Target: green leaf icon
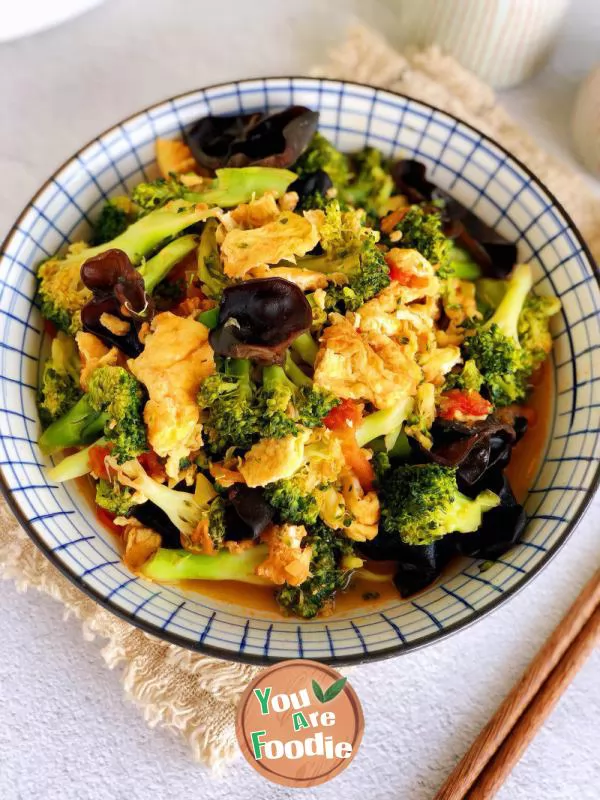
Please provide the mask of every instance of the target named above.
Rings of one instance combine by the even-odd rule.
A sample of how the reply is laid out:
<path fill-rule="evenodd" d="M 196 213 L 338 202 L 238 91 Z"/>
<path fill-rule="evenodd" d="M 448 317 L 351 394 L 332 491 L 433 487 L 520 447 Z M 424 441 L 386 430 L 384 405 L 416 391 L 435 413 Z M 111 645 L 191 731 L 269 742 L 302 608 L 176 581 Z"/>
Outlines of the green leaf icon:
<path fill-rule="evenodd" d="M 326 691 L 324 697 L 324 703 L 328 702 L 334 699 L 343 689 L 347 681 L 347 677 L 342 677 L 334 682 Z"/>
<path fill-rule="evenodd" d="M 325 697 L 323 691 L 319 685 L 316 680 L 312 679 L 312 688 L 316 698 L 322 703 L 326 702 Z"/>
<path fill-rule="evenodd" d="M 324 692 L 315 679 L 312 680 L 312 690 L 318 701 L 324 704 L 334 699 L 343 689 L 347 681 L 346 676 L 337 680 Z"/>

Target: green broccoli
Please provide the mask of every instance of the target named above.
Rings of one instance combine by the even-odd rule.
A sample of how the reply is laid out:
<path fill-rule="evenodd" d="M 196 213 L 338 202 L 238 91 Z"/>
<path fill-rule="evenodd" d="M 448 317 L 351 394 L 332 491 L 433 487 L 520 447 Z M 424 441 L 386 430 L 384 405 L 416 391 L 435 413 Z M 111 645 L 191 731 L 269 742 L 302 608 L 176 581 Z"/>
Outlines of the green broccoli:
<path fill-rule="evenodd" d="M 477 326 L 470 335 L 466 336 L 462 348 L 465 361 L 472 359 L 482 376 L 491 400 L 497 407 L 523 401 L 528 389 L 528 380 L 535 367 L 532 353 L 520 346 L 518 326 L 521 313 L 532 285 L 532 277 L 529 265 L 517 265 L 507 284 L 507 289 L 493 316 L 485 323 Z"/>
<path fill-rule="evenodd" d="M 50 358 L 45 362 L 38 391 L 37 400 L 38 409 L 42 426 L 45 428 L 65 414 L 78 400 L 82 394 L 79 381 L 81 366 L 75 340 L 60 331 L 52 341 Z"/>
<path fill-rule="evenodd" d="M 316 132 L 307 148 L 296 162 L 293 168 L 299 177 L 322 170 L 328 174 L 336 189 L 341 190 L 347 183 L 350 176 L 349 158 L 339 151 L 320 133 Z"/>
<path fill-rule="evenodd" d="M 323 256 L 305 256 L 298 261 L 299 266 L 326 274 L 343 273 L 348 281 L 345 285 L 332 285 L 327 289 L 326 305 L 330 308 L 339 307 L 343 310 L 355 310 L 390 284 L 389 271 L 384 256 L 377 246 L 378 233 L 362 226 L 362 211 L 342 211 L 338 200 L 333 200 L 327 203 L 325 211 L 325 221 L 320 230 Z"/>
<path fill-rule="evenodd" d="M 360 423 L 356 431 L 356 440 L 359 447 L 363 447 L 379 437 L 384 437 L 385 449 L 389 451 L 393 448 L 403 426 L 412 410 L 414 403 L 413 398 L 408 397 L 392 407 L 379 410 L 365 416 Z"/>
<path fill-rule="evenodd" d="M 146 292 L 152 294 L 156 288 L 172 270 L 179 263 L 198 246 L 198 237 L 194 235 L 187 235 L 178 238 L 165 245 L 158 253 L 148 260 L 143 262 L 138 270 L 143 279 Z"/>
<path fill-rule="evenodd" d="M 104 366 L 96 369 L 90 377 L 87 393 L 64 415 L 49 426 L 40 437 L 39 444 L 44 452 L 51 453 L 64 448 L 88 444 L 103 434 L 112 446 L 112 454 L 121 462 L 137 456 L 147 448 L 145 427 L 142 416 L 143 396 L 141 385 L 126 369 L 116 366 Z"/>
<path fill-rule="evenodd" d="M 452 372 L 448 374 L 444 385 L 444 390 L 456 389 L 479 392 L 484 382 L 484 378 L 477 367 L 476 363 L 473 359 L 469 359 L 464 364 L 461 370 L 456 372 Z"/>
<path fill-rule="evenodd" d="M 216 238 L 216 233 L 218 226 L 217 220 L 208 220 L 203 230 L 197 254 L 198 274 L 205 295 L 216 300 L 220 299 L 224 289 L 229 283 L 229 278 L 224 274 Z"/>
<path fill-rule="evenodd" d="M 323 523 L 318 523 L 309 529 L 308 534 L 303 543 L 312 548 L 309 577 L 299 586 L 284 585 L 276 594 L 277 602 L 285 612 L 307 619 L 313 618 L 328 604 L 332 603 L 336 592 L 347 587 L 351 577 L 351 571 L 344 568 L 342 561 L 343 557 L 352 553 L 352 546 L 349 540 L 337 535 L 333 530 Z"/>
<path fill-rule="evenodd" d="M 455 469 L 434 464 L 420 465 L 401 465 L 383 475 L 380 486 L 381 516 L 379 535 L 395 537 L 399 536 L 402 542 L 409 545 L 427 545 L 451 532 L 474 532 L 480 527 L 483 513 L 499 505 L 501 499 L 489 490 L 484 490 L 474 499 L 468 498 L 458 490 Z"/>
<path fill-rule="evenodd" d="M 309 332 L 305 332 L 296 338 L 291 345 L 291 349 L 305 362 L 311 366 L 314 366 L 319 348 L 313 337 Z"/>
<path fill-rule="evenodd" d="M 268 549 L 266 545 L 258 545 L 233 553 L 223 549 L 213 555 L 197 554 L 182 550 L 160 548 L 140 569 L 140 574 L 147 579 L 162 583 L 170 583 L 183 580 L 225 580 L 262 585 L 269 585 L 269 580 L 256 575 L 256 568 L 268 557 Z"/>
<path fill-rule="evenodd" d="M 448 273 L 448 261 L 451 250 L 451 242 L 443 233 L 441 215 L 429 212 L 417 205 L 410 207 L 394 229 L 402 234 L 400 241 L 392 243 L 397 247 L 417 250 L 427 261 L 434 265 L 439 265 L 438 269 L 443 277 Z"/>
<path fill-rule="evenodd" d="M 220 454 L 230 447 L 248 448 L 252 445 L 258 428 L 255 400 L 255 386 L 251 378 L 251 362 L 245 359 L 223 359 L 219 366 L 219 371 L 207 377 L 201 385 L 198 397 L 198 402 L 202 410 L 205 445 L 212 455 Z"/>
<path fill-rule="evenodd" d="M 103 244 L 115 238 L 125 231 L 128 226 L 138 218 L 139 210 L 127 196 L 119 196 L 106 201 L 93 227 L 92 236 L 89 243 L 93 246 Z"/>
<path fill-rule="evenodd" d="M 50 481 L 55 482 L 64 482 L 70 480 L 89 474 L 92 469 L 89 458 L 91 448 L 98 446 L 105 446 L 107 443 L 107 438 L 101 437 L 85 448 L 67 456 L 58 463 L 48 470 L 47 475 Z"/>
<path fill-rule="evenodd" d="M 352 174 L 350 182 L 344 186 L 339 196 L 342 201 L 357 208 L 364 208 L 368 218 L 376 220 L 383 214 L 385 206 L 393 191 L 394 185 L 387 162 L 380 151 L 372 147 L 366 147 L 364 150 L 351 156 L 351 168 Z"/>
<path fill-rule="evenodd" d="M 561 311 L 561 302 L 556 296 L 539 296 L 529 293 L 518 320 L 518 333 L 521 346 L 528 354 L 532 368 L 534 369 L 545 360 L 552 348 L 552 338 L 549 328 L 550 318 Z"/>
<path fill-rule="evenodd" d="M 198 495 L 171 488 L 156 481 L 147 474 L 141 464 L 136 460 L 131 460 L 122 465 L 118 478 L 121 484 L 141 494 L 161 509 L 181 534 L 183 542 L 188 544 L 190 550 L 199 545 L 193 542 L 192 537 L 200 522 L 206 519 L 208 533 L 215 549 L 221 548 L 225 535 L 225 507 L 223 498 L 217 495 L 209 481 L 210 491 Z"/>
<path fill-rule="evenodd" d="M 464 280 L 474 281 L 480 278 L 481 274 L 481 269 L 466 250 L 454 245 L 449 248 L 445 265 L 442 265 L 442 274 Z"/>
<path fill-rule="evenodd" d="M 178 235 L 186 228 L 207 218 L 212 212 L 182 200 L 176 200 L 137 220 L 116 238 L 95 247 L 72 246 L 65 258 L 54 257 L 43 262 L 38 269 L 39 285 L 37 295 L 43 317 L 53 322 L 59 329 L 74 334 L 81 326 L 80 311 L 91 298 L 91 293 L 82 283 L 80 273 L 82 264 L 90 258 L 111 249 L 119 249 L 126 253 L 134 265 L 138 265 L 164 241 Z"/>
<path fill-rule="evenodd" d="M 273 482 L 264 487 L 264 496 L 267 502 L 276 510 L 281 521 L 293 524 L 311 525 L 317 521 L 319 514 L 319 507 L 316 499 L 313 494 L 307 493 L 304 485 L 303 474 L 289 478 Z"/>
<path fill-rule="evenodd" d="M 174 175 L 166 179 L 160 178 L 153 182 L 139 184 L 132 190 L 132 200 L 145 212 L 152 211 L 175 199 L 181 198 L 187 201 L 229 208 L 247 202 L 268 192 L 273 192 L 281 197 L 296 177 L 294 173 L 284 169 L 251 166 L 253 167 L 216 169 L 216 178 L 199 190 L 192 190 L 184 184 Z"/>
<path fill-rule="evenodd" d="M 288 377 L 282 367 L 275 365 L 263 367 L 262 386 L 258 393 L 258 416 L 262 421 L 262 436 L 268 438 L 281 438 L 291 434 L 296 434 L 299 426 L 312 428 L 320 426 L 331 409 L 340 402 L 338 398 L 327 392 L 306 384 L 299 386 Z"/>
<path fill-rule="evenodd" d="M 95 503 L 99 506 L 118 516 L 126 516 L 130 510 L 132 505 L 132 492 L 129 488 L 121 486 L 118 482 L 100 479 L 96 485 Z"/>

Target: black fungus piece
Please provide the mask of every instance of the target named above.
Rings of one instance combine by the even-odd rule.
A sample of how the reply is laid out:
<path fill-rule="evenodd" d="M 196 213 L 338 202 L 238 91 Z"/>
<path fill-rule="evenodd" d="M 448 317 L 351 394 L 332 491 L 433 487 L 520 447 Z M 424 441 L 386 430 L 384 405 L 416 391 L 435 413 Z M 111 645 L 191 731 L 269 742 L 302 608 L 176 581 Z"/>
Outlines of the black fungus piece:
<path fill-rule="evenodd" d="M 252 488 L 242 484 L 236 484 L 229 489 L 228 498 L 237 516 L 251 532 L 251 537 L 244 536 L 240 538 L 257 538 L 268 526 L 272 522 L 274 511 L 264 498 L 264 491 L 260 488 Z M 228 529 L 226 538 L 234 538 L 238 540 L 235 536 L 230 537 Z"/>
<path fill-rule="evenodd" d="M 253 279 L 224 289 L 219 311 L 217 327 L 210 332 L 209 341 L 216 354 L 223 357 L 246 358 L 264 364 L 281 364 L 290 343 L 302 333 L 309 330 L 312 323 L 311 308 L 303 292 L 295 284 L 280 278 Z"/>
<path fill-rule="evenodd" d="M 308 173 L 294 181 L 288 188 L 288 191 L 292 191 L 297 193 L 299 197 L 298 207 L 301 209 L 305 207 L 310 208 L 316 195 L 324 199 L 333 186 L 333 182 L 327 172 L 321 169 Z"/>
<path fill-rule="evenodd" d="M 519 542 L 526 526 L 527 518 L 523 506 L 518 503 L 513 493 L 507 476 L 498 471 L 486 476 L 485 480 L 479 483 L 478 491 L 485 488 L 490 489 L 500 496 L 501 502 L 499 506 L 486 512 L 483 516 L 482 524 L 478 531 L 471 533 L 459 533 L 451 535 L 457 552 L 462 555 L 491 560 L 498 558 Z"/>
<path fill-rule="evenodd" d="M 391 174 L 394 181 L 395 188 L 397 192 L 407 197 L 409 203 L 419 203 L 431 200 L 437 187 L 426 178 L 426 169 L 425 165 L 417 161 L 408 159 L 404 159 L 394 163 L 391 168 Z"/>
<path fill-rule="evenodd" d="M 398 562 L 397 571 L 394 577 L 394 583 L 403 598 L 408 597 L 424 589 L 436 580 L 455 553 L 454 543 L 450 537 L 444 537 L 428 545 L 402 545 L 397 554 Z"/>
<path fill-rule="evenodd" d="M 132 506 L 130 515 L 139 521 L 146 527 L 150 528 L 161 535 L 161 546 L 170 549 L 177 549 L 181 547 L 180 534 L 178 529 L 163 510 L 151 501 L 146 501 L 144 503 Z"/>
<path fill-rule="evenodd" d="M 301 106 L 293 106 L 274 114 L 257 113 L 222 117 L 210 116 L 200 119 L 189 128 L 185 135 L 186 141 L 198 163 L 212 170 L 224 167 L 240 167 L 255 165 L 285 168 L 293 164 L 306 148 L 317 128 L 319 113 Z"/>
<path fill-rule="evenodd" d="M 432 462 L 457 469 L 457 479 L 460 490 L 471 496 L 474 486 L 488 470 L 501 469 L 508 465 L 516 438 L 515 429 L 510 425 L 502 422 L 492 415 L 485 420 L 471 425 L 452 421 L 436 420 L 432 428 L 433 447 L 428 451 L 415 443 L 418 460 L 422 462 Z"/>
<path fill-rule="evenodd" d="M 89 259 L 82 264 L 81 271 L 82 283 L 92 292 L 93 298 L 86 303 L 81 312 L 81 318 L 83 330 L 94 334 L 109 347 L 116 346 L 129 357 L 136 357 L 142 352 L 143 346 L 139 338 L 139 331 L 142 325 L 152 319 L 154 308 L 152 300 L 146 293 L 142 276 L 133 266 L 125 253 L 117 249 L 111 249 Z M 126 330 L 122 333 L 111 329 L 102 321 L 105 314 L 126 324 Z"/>

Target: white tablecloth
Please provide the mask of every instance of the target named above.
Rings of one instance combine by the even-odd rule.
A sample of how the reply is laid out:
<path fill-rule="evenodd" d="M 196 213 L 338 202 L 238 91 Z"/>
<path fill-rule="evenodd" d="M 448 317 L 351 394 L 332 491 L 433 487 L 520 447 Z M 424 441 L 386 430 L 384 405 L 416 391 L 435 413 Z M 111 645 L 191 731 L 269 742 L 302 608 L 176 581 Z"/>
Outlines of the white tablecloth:
<path fill-rule="evenodd" d="M 3 234 L 41 182 L 70 154 L 98 132 L 137 109 L 175 93 L 231 78 L 306 72 L 343 33 L 356 14 L 400 43 L 391 0 L 262 0 L 213 3 L 184 0 L 110 0 L 92 12 L 61 27 L 24 40 L 0 46 L 0 95 L 3 105 L 0 132 L 0 230 Z M 5 800 L 201 798 L 208 800 L 234 795 L 240 800 L 289 797 L 293 791 L 269 786 L 241 759 L 218 781 L 190 760 L 188 752 L 165 732 L 149 730 L 136 709 L 123 701 L 118 676 L 107 671 L 98 655 L 99 643 L 83 642 L 78 622 L 61 620 L 61 608 L 46 597 L 19 595 L 11 584 L 0 584 L 0 799 Z M 356 669 L 350 677 L 365 707 L 366 733 L 360 752 L 348 770 L 331 783 L 305 794 L 322 798 L 394 798 L 426 800 L 464 750 L 600 561 L 600 505 L 598 499 L 563 551 L 529 587 L 485 621 L 432 648 L 404 657 Z M 600 793 L 600 653 L 595 653 L 499 794 L 501 800 L 597 800 Z M 568 120 L 575 86 L 600 55 L 600 14 L 596 0 L 577 0 L 563 29 L 557 50 L 547 68 L 529 84 L 503 94 L 504 105 L 550 150 L 574 164 L 568 141 Z"/>

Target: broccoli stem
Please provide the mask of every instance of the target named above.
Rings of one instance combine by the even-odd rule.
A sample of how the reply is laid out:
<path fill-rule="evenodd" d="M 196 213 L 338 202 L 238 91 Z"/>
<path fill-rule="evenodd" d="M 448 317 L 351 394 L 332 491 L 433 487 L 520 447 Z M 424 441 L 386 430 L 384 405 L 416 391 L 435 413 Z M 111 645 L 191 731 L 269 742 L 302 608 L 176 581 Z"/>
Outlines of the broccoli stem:
<path fill-rule="evenodd" d="M 215 307 L 201 313 L 197 315 L 196 320 L 204 324 L 207 328 L 212 329 L 216 328 L 218 324 L 219 308 Z"/>
<path fill-rule="evenodd" d="M 412 408 L 413 402 L 412 398 L 408 398 L 404 401 L 398 403 L 393 407 L 379 410 L 368 415 L 362 420 L 356 431 L 356 440 L 359 447 L 363 447 L 373 440 L 381 436 L 386 437 L 393 433 L 393 441 L 386 441 L 386 448 L 392 448 L 397 440 L 401 428 Z"/>
<path fill-rule="evenodd" d="M 405 433 L 401 432 L 396 439 L 394 444 L 389 451 L 389 457 L 400 460 L 406 460 L 411 454 L 411 446 L 408 437 Z"/>
<path fill-rule="evenodd" d="M 195 192 L 186 192 L 183 197 L 197 203 L 205 203 L 225 207 L 233 207 L 250 201 L 255 197 L 260 197 L 268 192 L 275 192 L 278 196 L 282 196 L 290 185 L 297 177 L 295 173 L 284 169 L 254 166 L 239 168 L 225 168 L 216 170 L 216 178 L 207 191 Z"/>
<path fill-rule="evenodd" d="M 496 325 L 504 335 L 513 339 L 519 346 L 518 325 L 519 317 L 526 299 L 533 285 L 532 271 L 528 264 L 521 264 L 516 266 L 508 281 L 506 291 L 495 312 L 485 325 L 483 329 L 489 329 L 492 325 Z"/>
<path fill-rule="evenodd" d="M 163 280 L 174 267 L 197 246 L 198 238 L 193 235 L 187 235 L 174 240 L 161 249 L 157 254 L 143 264 L 139 269 L 139 271 L 143 278 L 146 291 L 151 294 L 159 283 Z"/>
<path fill-rule="evenodd" d="M 91 442 L 100 435 L 109 419 L 109 415 L 93 409 L 88 396 L 84 395 L 66 414 L 52 424 L 44 431 L 39 440 L 39 445 L 43 452 L 50 454 L 58 450 Z"/>
<path fill-rule="evenodd" d="M 89 455 L 91 448 L 105 444 L 108 440 L 102 437 L 85 448 L 64 458 L 61 462 L 50 469 L 47 473 L 50 481 L 63 482 L 77 478 L 87 474 L 91 471 L 91 467 L 89 459 Z"/>
<path fill-rule="evenodd" d="M 291 381 L 286 374 L 284 369 L 278 365 L 268 365 L 263 368 L 262 375 L 262 379 L 263 387 L 268 390 L 274 390 L 279 384 L 287 386 L 292 390 L 296 390 L 297 388 L 296 384 Z"/>
<path fill-rule="evenodd" d="M 449 255 L 449 261 L 447 269 L 451 277 L 455 277 L 464 280 L 474 281 L 481 277 L 481 270 L 479 266 L 471 257 L 468 252 L 461 248 L 455 246 L 451 248 Z"/>
<path fill-rule="evenodd" d="M 179 550 L 160 548 L 153 557 L 141 567 L 140 573 L 143 577 L 162 583 L 168 583 L 183 580 L 227 580 L 268 586 L 269 581 L 255 574 L 255 569 L 267 558 L 268 550 L 267 545 L 259 545 L 234 554 L 227 551 L 222 551 L 210 556 Z"/>
<path fill-rule="evenodd" d="M 319 347 L 311 335 L 307 331 L 296 338 L 291 345 L 292 350 L 298 354 L 302 360 L 311 366 L 315 363 Z"/>
<path fill-rule="evenodd" d="M 297 386 L 305 386 L 312 387 L 313 383 L 312 381 L 293 360 L 288 349 L 283 368 L 288 378 Z"/>

